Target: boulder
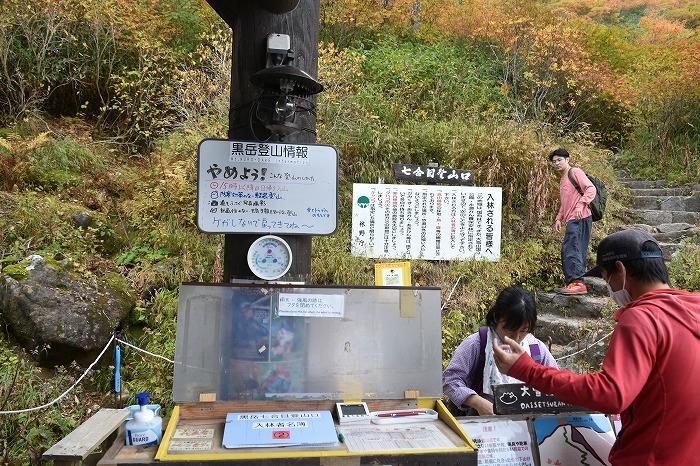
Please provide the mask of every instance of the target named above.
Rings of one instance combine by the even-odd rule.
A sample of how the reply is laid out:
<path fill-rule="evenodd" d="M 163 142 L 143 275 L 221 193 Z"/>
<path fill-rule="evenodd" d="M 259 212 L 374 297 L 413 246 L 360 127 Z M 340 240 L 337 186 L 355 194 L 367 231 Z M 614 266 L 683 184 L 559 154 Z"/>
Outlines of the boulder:
<path fill-rule="evenodd" d="M 92 214 L 88 210 L 72 215 L 71 219 L 74 225 L 79 228 L 87 228 L 92 225 L 94 220 Z"/>
<path fill-rule="evenodd" d="M 104 346 L 114 331 L 134 306 L 135 302 L 129 291 L 124 278 L 117 274 L 110 274 L 100 281 L 93 279 L 89 284 L 70 276 L 59 262 L 52 260 L 45 260 L 39 256 L 33 256 L 19 264 L 5 268 L 0 275 L 0 315 L 20 342 L 41 361 L 65 364 L 75 359 L 80 364 L 89 363 Z"/>

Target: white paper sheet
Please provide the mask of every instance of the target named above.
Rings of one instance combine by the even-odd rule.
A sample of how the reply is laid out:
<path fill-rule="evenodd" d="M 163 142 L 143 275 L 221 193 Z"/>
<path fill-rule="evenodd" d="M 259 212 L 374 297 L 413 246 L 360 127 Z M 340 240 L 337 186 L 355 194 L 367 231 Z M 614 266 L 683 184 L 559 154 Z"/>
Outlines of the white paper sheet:
<path fill-rule="evenodd" d="M 535 466 L 532 450 L 532 444 L 526 421 L 503 420 L 475 421 L 470 420 L 459 420 L 462 426 L 479 448 L 478 457 L 479 465 L 500 466 Z"/>
<path fill-rule="evenodd" d="M 409 450 L 419 450 L 449 448 L 454 448 L 454 444 L 433 424 L 423 423 L 425 424 L 408 425 L 404 424 L 398 425 L 343 426 L 338 429 L 343 434 L 345 444 L 350 452 L 363 452 Z"/>

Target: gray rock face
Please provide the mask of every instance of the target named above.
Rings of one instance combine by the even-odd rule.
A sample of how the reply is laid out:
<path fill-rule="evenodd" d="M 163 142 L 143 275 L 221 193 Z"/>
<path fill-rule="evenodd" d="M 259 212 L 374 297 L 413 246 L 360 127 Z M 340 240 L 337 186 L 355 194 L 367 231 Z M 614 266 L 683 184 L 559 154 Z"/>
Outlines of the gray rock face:
<path fill-rule="evenodd" d="M 32 260 L 28 278 L 17 280 L 5 274 L 0 274 L 0 315 L 17 338 L 40 360 L 64 363 L 74 359 L 80 363 L 88 361 L 105 345 L 114 330 L 135 305 L 125 288 L 95 283 L 87 284 L 71 279 L 59 264 L 48 264 L 42 260 Z M 38 353 L 30 350 L 39 349 Z"/>

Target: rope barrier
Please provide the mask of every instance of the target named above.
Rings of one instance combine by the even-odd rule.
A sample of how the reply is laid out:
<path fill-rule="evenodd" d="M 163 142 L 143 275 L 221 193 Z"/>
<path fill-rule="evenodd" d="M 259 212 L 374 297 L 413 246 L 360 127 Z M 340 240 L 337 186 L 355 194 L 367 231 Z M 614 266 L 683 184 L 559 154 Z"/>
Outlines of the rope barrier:
<path fill-rule="evenodd" d="M 62 399 L 78 385 L 87 374 L 91 371 L 95 364 L 99 361 L 111 344 L 115 339 L 114 334 L 112 336 L 95 360 L 75 382 L 73 385 L 66 390 L 58 397 L 52 401 L 43 405 L 37 407 L 18 410 L 0 411 L 0 415 L 11 414 L 17 414 L 36 411 L 49 407 L 58 402 Z"/>
<path fill-rule="evenodd" d="M 448 303 L 451 297 L 460 281 L 463 277 L 463 275 L 460 275 L 456 281 L 444 303 L 441 307 L 441 312 L 445 307 Z"/>
<path fill-rule="evenodd" d="M 614 333 L 612 331 L 607 334 L 601 338 L 590 345 L 582 349 L 570 354 L 557 358 L 555 358 L 556 362 L 570 357 L 580 353 L 589 349 L 596 345 Z"/>
<path fill-rule="evenodd" d="M 164 360 L 174 364 L 174 361 L 160 355 L 147 351 L 118 338 L 114 334 L 110 339 L 97 357 L 93 362 L 73 384 L 59 396 L 50 402 L 36 407 L 18 410 L 0 411 L 0 415 L 13 414 L 18 414 L 36 411 L 52 406 L 62 399 L 75 388 L 92 369 L 105 353 L 113 341 L 115 341 L 141 352 Z"/>
<path fill-rule="evenodd" d="M 156 354 L 140 348 L 133 345 L 125 341 L 118 338 L 115 338 L 116 341 L 134 349 L 141 352 L 161 359 L 173 364 L 175 363 L 174 361 L 167 358 L 161 355 Z"/>

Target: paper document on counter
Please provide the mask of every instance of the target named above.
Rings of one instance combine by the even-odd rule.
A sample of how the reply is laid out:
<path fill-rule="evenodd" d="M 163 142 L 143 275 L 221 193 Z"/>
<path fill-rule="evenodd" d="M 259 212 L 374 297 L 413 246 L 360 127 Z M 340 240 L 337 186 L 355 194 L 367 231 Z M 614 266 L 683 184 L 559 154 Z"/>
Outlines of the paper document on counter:
<path fill-rule="evenodd" d="M 408 450 L 447 449 L 456 447 L 434 424 L 424 424 L 414 425 L 401 424 L 397 425 L 342 426 L 338 429 L 344 435 L 344 443 L 350 452 L 364 452 Z"/>

